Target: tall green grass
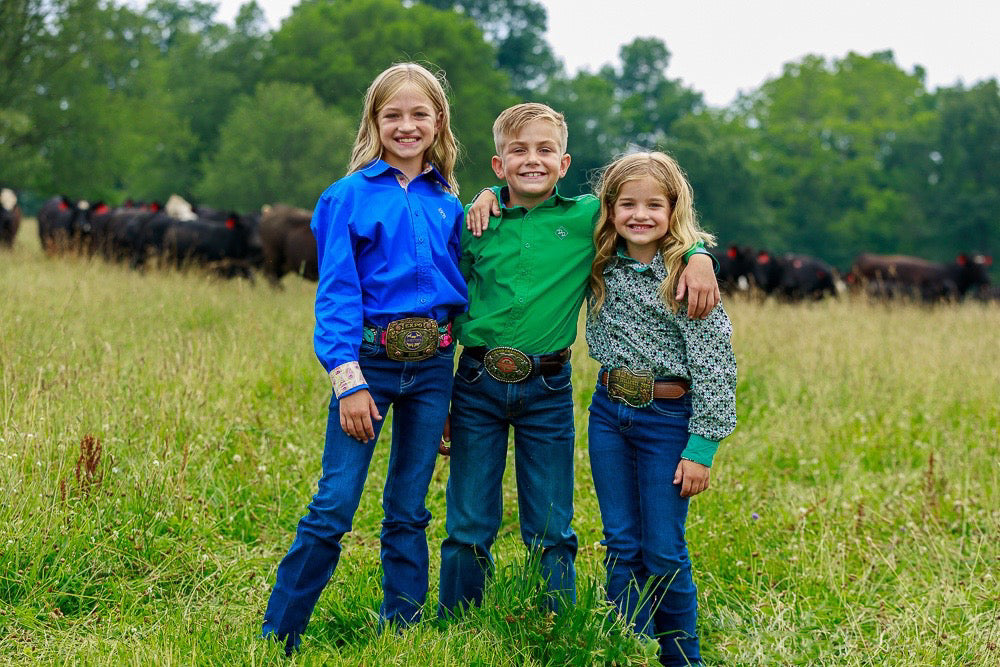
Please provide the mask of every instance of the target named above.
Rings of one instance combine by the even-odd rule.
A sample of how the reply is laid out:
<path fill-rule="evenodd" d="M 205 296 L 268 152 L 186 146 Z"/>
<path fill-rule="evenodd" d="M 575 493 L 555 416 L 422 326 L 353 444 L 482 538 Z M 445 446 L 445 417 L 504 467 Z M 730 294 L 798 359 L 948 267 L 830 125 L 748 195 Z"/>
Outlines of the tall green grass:
<path fill-rule="evenodd" d="M 513 479 L 506 480 L 505 518 L 497 548 L 498 574 L 483 607 L 447 624 L 435 620 L 433 589 L 424 622 L 400 635 L 378 635 L 380 493 L 387 447 L 381 444 L 339 568 L 316 608 L 301 654 L 286 662 L 279 647 L 256 640 L 273 575 L 318 479 L 329 386 L 311 348 L 313 284 L 286 277 L 283 290 L 211 279 L 200 273 L 147 272 L 74 257 L 44 258 L 28 223 L 14 250 L 0 253 L 0 660 L 12 664 L 152 664 L 539 665 L 642 664 L 651 658 L 603 602 L 601 526 L 586 456 L 586 411 L 596 369 L 580 340 L 573 355 L 578 435 L 575 525 L 580 537 L 580 604 L 562 617 L 540 613 L 537 586 L 519 539 Z M 687 531 L 699 590 L 704 657 L 713 665 L 990 665 L 1000 663 L 1000 467 L 1000 309 L 993 305 L 887 306 L 846 299 L 816 304 L 728 303 L 740 371 L 738 431 L 720 449 L 710 490 L 693 501 Z M 441 458 L 428 499 L 433 582 L 443 527 L 447 460 Z"/>

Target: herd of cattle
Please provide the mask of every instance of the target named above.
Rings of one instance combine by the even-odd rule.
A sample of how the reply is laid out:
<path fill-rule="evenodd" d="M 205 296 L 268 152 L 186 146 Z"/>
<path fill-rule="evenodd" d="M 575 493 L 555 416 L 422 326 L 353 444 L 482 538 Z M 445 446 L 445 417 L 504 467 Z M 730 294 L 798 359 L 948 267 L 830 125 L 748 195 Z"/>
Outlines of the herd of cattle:
<path fill-rule="evenodd" d="M 50 256 L 67 252 L 101 256 L 110 261 L 126 262 L 137 270 L 154 261 L 163 266 L 201 265 L 223 276 L 253 278 L 254 271 L 262 271 L 275 286 L 289 272 L 314 281 L 318 279 L 316 243 L 309 227 L 311 212 L 280 204 L 249 215 L 194 206 L 174 195 L 164 205 L 127 202 L 118 208 L 55 196 L 43 204 L 37 216 L 41 247 Z M 953 263 L 938 263 L 910 256 L 860 254 L 844 274 L 818 258 L 800 254 L 777 254 L 734 245 L 711 251 L 720 264 L 719 283 L 725 292 L 752 291 L 784 300 L 812 300 L 835 295 L 850 288 L 880 299 L 904 298 L 923 301 L 958 300 L 970 297 L 996 301 L 998 290 L 989 283 L 990 256 L 960 254 Z M 0 189 L 0 247 L 12 245 L 22 217 L 13 190 Z"/>
<path fill-rule="evenodd" d="M 219 275 L 252 279 L 255 271 L 262 271 L 276 286 L 286 273 L 293 272 L 313 281 L 318 278 L 316 247 L 309 226 L 311 212 L 282 205 L 267 208 L 261 213 L 243 214 L 192 205 L 174 195 L 164 204 L 127 201 L 120 207 L 112 208 L 101 202 L 76 201 L 64 196 L 55 196 L 45 202 L 36 213 L 41 250 L 51 256 L 69 253 L 102 257 L 108 261 L 125 262 L 137 270 L 153 263 L 171 267 L 202 266 Z M 18 230 L 21 214 L 14 193 L 4 188 L 0 218 L 0 245 L 11 246 Z"/>

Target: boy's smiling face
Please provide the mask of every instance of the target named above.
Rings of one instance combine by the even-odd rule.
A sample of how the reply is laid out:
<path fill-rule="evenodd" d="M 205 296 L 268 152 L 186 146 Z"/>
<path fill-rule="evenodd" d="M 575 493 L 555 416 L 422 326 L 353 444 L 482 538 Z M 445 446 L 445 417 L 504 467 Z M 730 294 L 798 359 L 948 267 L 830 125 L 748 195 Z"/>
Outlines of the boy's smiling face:
<path fill-rule="evenodd" d="M 535 120 L 527 123 L 513 136 L 508 137 L 502 149 L 502 155 L 493 156 L 492 167 L 497 177 L 507 181 L 509 194 L 509 206 L 522 206 L 530 209 L 551 196 L 557 181 L 565 175 L 570 164 L 570 155 L 563 152 L 558 127 L 544 120 Z"/>

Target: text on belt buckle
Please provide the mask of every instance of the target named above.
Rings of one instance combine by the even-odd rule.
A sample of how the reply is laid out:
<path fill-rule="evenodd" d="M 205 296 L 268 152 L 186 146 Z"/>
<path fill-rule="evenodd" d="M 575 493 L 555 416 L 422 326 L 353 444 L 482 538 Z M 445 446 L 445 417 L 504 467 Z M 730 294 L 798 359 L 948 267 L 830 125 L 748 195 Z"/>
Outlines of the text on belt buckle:
<path fill-rule="evenodd" d="M 435 354 L 439 344 L 440 332 L 436 319 L 413 317 L 393 321 L 388 324 L 385 331 L 385 345 L 388 358 L 398 361 L 419 361 L 429 358 Z"/>
<path fill-rule="evenodd" d="M 625 366 L 612 369 L 608 374 L 607 387 L 609 397 L 618 400 L 636 408 L 642 408 L 652 404 L 654 396 L 654 376 L 651 370 L 633 371 Z"/>
<path fill-rule="evenodd" d="M 528 378 L 531 374 L 533 366 L 530 358 L 518 349 L 509 347 L 497 347 L 488 351 L 483 358 L 484 366 L 489 375 L 498 381 L 506 383 L 518 383 Z"/>

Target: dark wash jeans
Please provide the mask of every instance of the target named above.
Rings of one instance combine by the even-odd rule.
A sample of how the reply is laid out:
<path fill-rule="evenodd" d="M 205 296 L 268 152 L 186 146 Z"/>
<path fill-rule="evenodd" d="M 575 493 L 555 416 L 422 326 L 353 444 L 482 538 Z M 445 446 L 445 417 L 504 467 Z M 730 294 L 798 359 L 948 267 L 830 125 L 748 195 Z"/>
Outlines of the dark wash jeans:
<path fill-rule="evenodd" d="M 591 467 L 603 523 L 608 597 L 638 633 L 658 638 L 662 664 L 683 665 L 700 662 L 699 642 L 696 633 L 697 601 L 685 537 L 688 499 L 680 497 L 680 486 L 673 484 L 674 474 L 688 439 L 688 423 L 691 413 L 690 396 L 674 399 L 657 399 L 646 408 L 635 408 L 609 398 L 606 387 L 598 385 L 592 399 L 588 430 Z M 650 595 L 640 600 L 640 593 L 648 584 Z"/>
<path fill-rule="evenodd" d="M 384 518 L 380 529 L 383 599 L 380 611 L 381 622 L 403 626 L 418 621 L 428 588 L 428 549 L 425 532 L 431 516 L 424 503 L 434 468 L 451 394 L 454 346 L 438 351 L 437 355 L 424 361 L 400 363 L 386 358 L 383 345 L 362 343 L 360 364 L 371 394 L 383 419 L 392 404 L 393 418 L 388 470 L 383 491 Z M 316 603 L 338 563 L 343 535 L 351 530 L 353 517 L 358 507 L 382 421 L 374 422 L 375 437 L 367 443 L 359 443 L 341 430 L 338 399 L 331 397 L 319 488 L 298 526 L 293 544 L 281 562 L 265 614 L 262 635 L 285 641 L 289 650 L 298 645 Z"/>
<path fill-rule="evenodd" d="M 486 580 L 495 568 L 491 550 L 502 521 L 502 482 L 506 461 L 509 428 L 514 427 L 515 465 L 521 535 L 524 542 L 539 558 L 541 575 L 547 580 L 551 609 L 558 609 L 562 601 L 575 602 L 575 560 L 578 540 L 570 525 L 573 513 L 573 471 L 574 427 L 570 362 L 554 375 L 533 377 L 521 383 L 505 384 L 490 377 L 481 362 L 463 354 L 456 373 L 451 412 L 451 457 L 447 496 L 446 540 L 442 543 L 439 610 L 441 616 L 481 601 Z"/>

